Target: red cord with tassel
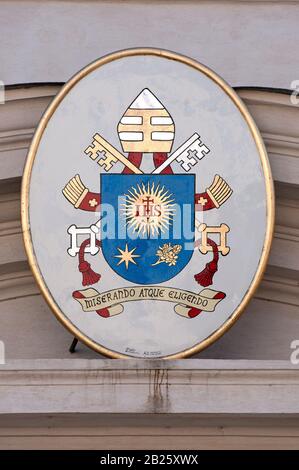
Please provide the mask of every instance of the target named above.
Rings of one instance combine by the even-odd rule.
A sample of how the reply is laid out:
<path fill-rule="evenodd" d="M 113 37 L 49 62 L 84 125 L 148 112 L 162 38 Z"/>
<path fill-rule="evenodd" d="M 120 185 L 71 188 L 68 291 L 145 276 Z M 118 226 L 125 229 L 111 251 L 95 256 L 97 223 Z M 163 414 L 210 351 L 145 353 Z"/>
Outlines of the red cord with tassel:
<path fill-rule="evenodd" d="M 97 283 L 101 279 L 101 275 L 97 273 L 92 270 L 90 264 L 85 260 L 84 255 L 85 248 L 89 245 L 90 241 L 91 240 L 87 239 L 81 243 L 79 251 L 79 267 L 78 265 L 79 270 L 82 274 L 82 285 L 85 286 L 91 285 Z M 108 308 L 104 308 L 96 310 L 97 314 L 105 318 L 110 318 L 110 313 Z M 80 298 L 85 298 L 81 291 L 75 291 L 72 296 L 77 299 Z M 94 241 L 99 248 L 101 246 L 101 242 L 98 240 Z"/>
<path fill-rule="evenodd" d="M 207 240 L 209 245 L 212 246 L 213 253 L 213 257 L 212 261 L 208 262 L 205 267 L 204 270 L 194 276 L 195 279 L 197 283 L 204 287 L 206 287 L 210 286 L 213 282 L 213 278 L 218 269 L 219 253 L 217 244 L 212 239 L 208 238 Z M 195 246 L 198 246 L 200 242 L 198 241 Z"/>
<path fill-rule="evenodd" d="M 89 262 L 86 261 L 84 255 L 85 249 L 90 243 L 90 241 L 91 240 L 87 239 L 81 243 L 79 251 L 79 263 L 78 268 L 79 270 L 82 274 L 82 285 L 85 286 L 91 285 L 96 283 L 100 280 L 101 276 L 101 275 L 93 271 Z M 96 244 L 99 248 L 101 246 L 101 242 L 98 240 L 96 240 Z"/>
<path fill-rule="evenodd" d="M 197 283 L 204 287 L 210 286 L 213 282 L 213 275 L 217 272 L 218 268 L 219 253 L 217 244 L 213 240 L 208 238 L 207 240 L 209 245 L 212 246 L 213 252 L 213 257 L 212 261 L 208 262 L 205 267 L 204 270 L 194 276 Z M 192 306 L 188 312 L 189 318 L 194 318 L 200 314 L 203 311 Z M 214 298 L 224 298 L 225 294 L 221 292 L 217 292 Z M 195 245 L 196 246 L 200 245 L 200 241 L 197 241 Z"/>

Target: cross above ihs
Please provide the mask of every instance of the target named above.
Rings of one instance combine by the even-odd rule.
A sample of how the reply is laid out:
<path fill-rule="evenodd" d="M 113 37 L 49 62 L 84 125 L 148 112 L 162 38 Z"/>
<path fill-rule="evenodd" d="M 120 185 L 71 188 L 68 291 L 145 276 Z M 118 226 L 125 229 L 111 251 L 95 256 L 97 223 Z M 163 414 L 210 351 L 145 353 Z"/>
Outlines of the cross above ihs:
<path fill-rule="evenodd" d="M 146 196 L 145 199 L 142 199 L 143 206 L 137 206 L 135 216 L 146 216 L 148 223 L 150 219 L 150 216 L 152 216 L 152 211 L 154 200 L 150 196 Z M 142 208 L 142 211 L 139 210 Z"/>

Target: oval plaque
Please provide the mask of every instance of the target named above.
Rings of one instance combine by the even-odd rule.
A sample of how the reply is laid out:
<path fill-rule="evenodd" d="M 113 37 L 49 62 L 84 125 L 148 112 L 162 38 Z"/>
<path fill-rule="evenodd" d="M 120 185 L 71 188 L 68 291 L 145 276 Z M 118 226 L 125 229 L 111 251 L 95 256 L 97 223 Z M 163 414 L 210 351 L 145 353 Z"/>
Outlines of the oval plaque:
<path fill-rule="evenodd" d="M 112 357 L 167 358 L 185 357 L 201 350 L 217 339 L 233 324 L 247 304 L 259 282 L 266 264 L 272 238 L 274 213 L 272 179 L 264 145 L 254 122 L 243 103 L 229 86 L 211 70 L 195 61 L 171 52 L 152 49 L 134 49 L 115 53 L 100 59 L 84 68 L 65 85 L 47 109 L 37 129 L 30 148 L 24 174 L 22 192 L 22 218 L 25 246 L 32 270 L 44 296 L 58 319 L 79 339 L 97 351 Z"/>

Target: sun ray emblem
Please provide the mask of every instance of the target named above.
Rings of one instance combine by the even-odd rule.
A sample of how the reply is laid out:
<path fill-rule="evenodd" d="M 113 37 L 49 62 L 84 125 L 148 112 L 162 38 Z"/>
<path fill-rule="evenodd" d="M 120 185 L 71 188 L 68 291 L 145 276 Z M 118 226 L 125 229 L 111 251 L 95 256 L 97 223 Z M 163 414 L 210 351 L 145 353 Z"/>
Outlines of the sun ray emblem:
<path fill-rule="evenodd" d="M 126 225 L 134 230 L 138 234 L 150 236 L 155 236 L 162 232 L 163 233 L 168 229 L 172 222 L 175 211 L 175 206 L 173 196 L 165 187 L 158 184 L 148 182 L 145 186 L 145 183 L 137 184 L 137 187 L 132 187 L 124 196 L 125 202 L 121 204 L 121 208 L 126 217 Z"/>

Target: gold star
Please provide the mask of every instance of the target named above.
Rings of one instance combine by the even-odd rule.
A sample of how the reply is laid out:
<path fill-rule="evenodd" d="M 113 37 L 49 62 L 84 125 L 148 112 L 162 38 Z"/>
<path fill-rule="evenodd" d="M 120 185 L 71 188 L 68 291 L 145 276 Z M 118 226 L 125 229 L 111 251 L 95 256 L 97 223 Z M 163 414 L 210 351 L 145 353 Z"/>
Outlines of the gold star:
<path fill-rule="evenodd" d="M 128 246 L 126 242 L 125 250 L 120 249 L 122 248 L 117 248 L 120 253 L 119 255 L 115 255 L 114 257 L 120 258 L 120 261 L 116 264 L 119 265 L 124 262 L 127 270 L 129 266 L 129 264 L 130 262 L 136 264 L 137 264 L 133 258 L 140 257 L 140 255 L 135 255 L 133 254 L 136 249 L 137 248 L 133 248 L 130 252 L 128 249 Z"/>

